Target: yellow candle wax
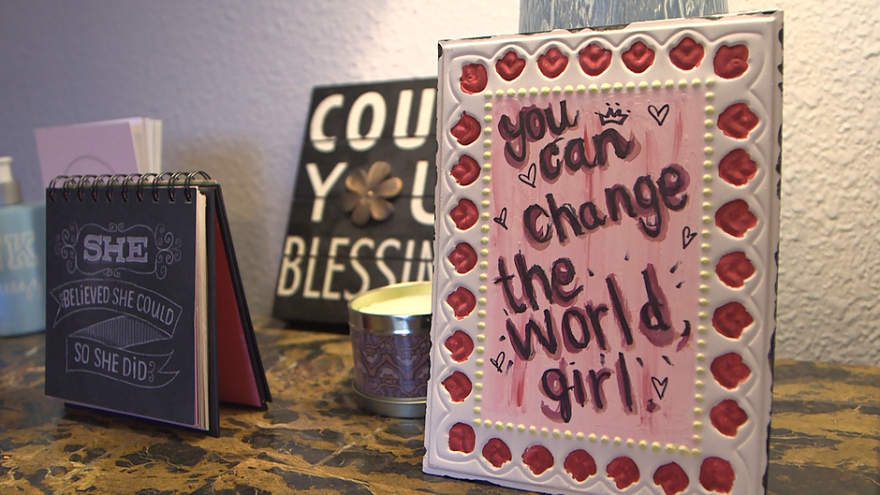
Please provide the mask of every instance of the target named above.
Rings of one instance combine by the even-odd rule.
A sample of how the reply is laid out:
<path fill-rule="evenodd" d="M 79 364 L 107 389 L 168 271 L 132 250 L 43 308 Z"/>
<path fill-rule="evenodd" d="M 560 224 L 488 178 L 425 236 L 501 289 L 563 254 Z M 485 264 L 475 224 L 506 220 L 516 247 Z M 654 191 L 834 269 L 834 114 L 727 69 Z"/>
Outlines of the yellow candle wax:
<path fill-rule="evenodd" d="M 376 315 L 403 316 L 416 315 L 425 315 L 431 313 L 431 298 L 430 294 L 414 294 L 370 303 L 359 309 L 361 313 Z"/>

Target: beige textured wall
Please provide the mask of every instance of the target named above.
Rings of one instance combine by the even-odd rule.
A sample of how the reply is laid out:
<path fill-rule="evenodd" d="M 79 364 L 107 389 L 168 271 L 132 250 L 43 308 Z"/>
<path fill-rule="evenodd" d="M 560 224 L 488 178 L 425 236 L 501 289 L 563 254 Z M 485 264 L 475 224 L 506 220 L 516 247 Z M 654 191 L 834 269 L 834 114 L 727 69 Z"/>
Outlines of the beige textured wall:
<path fill-rule="evenodd" d="M 880 111 L 874 101 L 880 85 L 880 4 L 869 0 L 856 0 L 831 4 L 814 0 L 791 1 L 729 0 L 730 11 L 785 9 L 784 66 L 784 141 L 777 351 L 779 356 L 880 365 L 880 193 L 880 129 L 877 124 Z"/>

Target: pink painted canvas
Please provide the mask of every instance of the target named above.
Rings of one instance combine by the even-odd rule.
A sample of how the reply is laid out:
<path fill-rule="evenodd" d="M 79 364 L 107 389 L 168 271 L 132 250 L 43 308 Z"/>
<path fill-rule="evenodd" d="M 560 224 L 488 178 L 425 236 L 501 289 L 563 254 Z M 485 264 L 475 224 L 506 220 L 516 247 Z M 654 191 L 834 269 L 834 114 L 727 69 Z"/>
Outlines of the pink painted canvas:
<path fill-rule="evenodd" d="M 702 180 L 704 90 L 689 87 L 666 100 L 644 94 L 621 94 L 609 105 L 600 99 L 561 94 L 543 101 L 504 101 L 493 107 L 492 120 L 499 122 L 500 138 L 492 141 L 491 155 L 505 158 L 493 171 L 491 190 L 497 220 L 489 224 L 489 255 L 487 306 L 504 309 L 486 314 L 486 353 L 497 361 L 500 371 L 485 373 L 484 415 L 507 423 L 527 416 L 535 426 L 551 428 L 574 424 L 600 425 L 607 435 L 681 443 L 693 447 L 694 368 L 698 314 L 698 260 L 683 254 L 700 249 L 692 234 L 700 229 L 701 205 L 694 201 L 693 189 Z M 525 401 L 525 389 L 539 383 L 540 400 Z M 647 109 L 655 105 L 664 109 L 661 115 Z M 543 136 L 533 131 L 547 129 Z"/>

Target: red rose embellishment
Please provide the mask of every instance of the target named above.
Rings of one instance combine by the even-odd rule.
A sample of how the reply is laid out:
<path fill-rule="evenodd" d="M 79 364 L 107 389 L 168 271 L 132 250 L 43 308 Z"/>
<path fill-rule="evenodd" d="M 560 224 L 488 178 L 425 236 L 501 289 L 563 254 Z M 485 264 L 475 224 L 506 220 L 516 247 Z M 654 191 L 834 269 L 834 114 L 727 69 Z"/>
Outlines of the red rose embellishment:
<path fill-rule="evenodd" d="M 535 475 L 540 475 L 548 469 L 553 466 L 554 462 L 553 457 L 547 448 L 541 445 L 533 445 L 525 450 L 522 455 L 522 460 L 530 469 Z"/>
<path fill-rule="evenodd" d="M 474 344 L 470 336 L 461 330 L 456 330 L 445 342 L 445 346 L 451 353 L 452 359 L 457 362 L 463 362 L 470 356 L 474 349 Z"/>
<path fill-rule="evenodd" d="M 720 279 L 727 285 L 734 288 L 739 288 L 743 286 L 745 280 L 752 276 L 755 272 L 755 268 L 743 252 L 739 251 L 726 254 L 718 262 L 715 270 Z"/>
<path fill-rule="evenodd" d="M 719 307 L 714 311 L 712 321 L 714 328 L 721 334 L 732 339 L 739 339 L 744 329 L 750 325 L 754 321 L 752 317 L 741 303 L 733 301 Z"/>
<path fill-rule="evenodd" d="M 462 319 L 468 316 L 473 310 L 476 304 L 476 299 L 473 293 L 463 287 L 459 287 L 447 296 L 447 302 L 453 310 L 456 318 Z"/>
<path fill-rule="evenodd" d="M 731 464 L 727 461 L 716 457 L 708 457 L 702 462 L 700 472 L 699 479 L 702 486 L 707 490 L 722 493 L 730 493 L 735 477 Z"/>
<path fill-rule="evenodd" d="M 479 165 L 475 159 L 468 155 L 462 155 L 457 163 L 451 167 L 451 174 L 458 184 L 462 186 L 466 186 L 472 184 L 480 176 L 480 169 Z"/>
<path fill-rule="evenodd" d="M 669 56 L 672 63 L 681 70 L 691 70 L 701 64 L 705 54 L 703 46 L 695 41 L 692 37 L 687 36 L 680 41 L 670 52 Z"/>
<path fill-rule="evenodd" d="M 568 63 L 568 58 L 556 47 L 551 47 L 547 52 L 539 57 L 538 62 L 538 66 L 543 75 L 551 79 L 558 77 L 565 69 Z"/>
<path fill-rule="evenodd" d="M 460 84 L 462 91 L 471 94 L 482 92 L 486 88 L 488 80 L 487 72 L 485 66 L 479 63 L 467 64 L 462 67 L 462 74 L 460 78 Z"/>
<path fill-rule="evenodd" d="M 749 49 L 744 45 L 725 46 L 719 48 L 714 58 L 714 72 L 720 77 L 727 79 L 731 79 L 741 76 L 748 68 Z"/>
<path fill-rule="evenodd" d="M 461 402 L 472 392 L 472 384 L 468 377 L 463 373 L 459 371 L 455 371 L 451 375 L 441 382 L 449 393 L 453 402 Z"/>
<path fill-rule="evenodd" d="M 677 463 L 672 462 L 661 466 L 656 470 L 653 476 L 653 482 L 662 488 L 665 495 L 674 495 L 685 491 L 689 485 L 689 480 L 687 475 Z"/>
<path fill-rule="evenodd" d="M 463 113 L 459 121 L 454 125 L 450 131 L 451 133 L 461 145 L 466 146 L 471 144 L 479 137 L 481 130 L 479 122 L 472 116 L 463 111 Z"/>
<path fill-rule="evenodd" d="M 512 459 L 511 452 L 505 442 L 497 438 L 491 438 L 486 444 L 482 450 L 482 454 L 485 459 L 491 463 L 494 467 L 498 468 Z"/>
<path fill-rule="evenodd" d="M 453 251 L 449 254 L 448 258 L 449 260 L 455 268 L 456 272 L 462 274 L 469 272 L 475 267 L 477 260 L 477 254 L 473 247 L 470 244 L 462 242 L 457 244 Z"/>
<path fill-rule="evenodd" d="M 721 433 L 729 437 L 736 436 L 738 428 L 744 424 L 748 419 L 746 412 L 739 407 L 735 400 L 727 399 L 713 407 L 710 413 L 711 424 Z"/>
<path fill-rule="evenodd" d="M 606 469 L 606 474 L 615 481 L 617 488 L 621 490 L 637 482 L 640 478 L 639 470 L 634 461 L 627 457 L 617 457 L 609 463 Z"/>
<path fill-rule="evenodd" d="M 654 62 L 655 55 L 654 51 L 641 41 L 636 41 L 622 56 L 624 63 L 629 70 L 637 74 L 641 73 L 648 69 Z"/>
<path fill-rule="evenodd" d="M 735 389 L 738 385 L 748 379 L 751 373 L 750 368 L 743 361 L 742 357 L 736 353 L 727 353 L 714 359 L 710 367 L 712 373 L 717 382 L 727 389 L 731 390 Z"/>
<path fill-rule="evenodd" d="M 744 237 L 745 233 L 757 225 L 757 218 L 751 211 L 747 202 L 741 199 L 737 199 L 727 203 L 717 210 L 715 216 L 715 224 L 725 232 L 735 237 L 740 238 Z"/>
<path fill-rule="evenodd" d="M 598 43 L 592 43 L 579 51 L 579 64 L 583 71 L 588 75 L 593 76 L 597 76 L 604 72 L 611 64 L 612 56 L 612 52 L 604 48 Z"/>
<path fill-rule="evenodd" d="M 589 453 L 582 449 L 578 449 L 569 453 L 566 457 L 563 465 L 565 469 L 572 477 L 575 481 L 582 482 L 597 472 L 595 461 Z"/>
<path fill-rule="evenodd" d="M 508 50 L 503 57 L 496 62 L 496 71 L 505 81 L 511 81 L 517 78 L 522 72 L 526 64 L 525 59 L 519 57 L 514 50 Z"/>
<path fill-rule="evenodd" d="M 728 153 L 719 163 L 719 174 L 722 179 L 731 184 L 737 186 L 741 186 L 747 184 L 749 180 L 755 176 L 757 171 L 757 164 L 744 149 L 738 148 Z"/>
<path fill-rule="evenodd" d="M 463 197 L 459 202 L 450 212 L 450 216 L 458 229 L 464 231 L 472 227 L 476 222 L 478 218 L 478 214 L 476 206 L 473 202 Z"/>
<path fill-rule="evenodd" d="M 756 114 L 751 111 L 745 103 L 736 103 L 727 108 L 719 115 L 718 122 L 718 128 L 721 129 L 726 136 L 737 139 L 745 139 L 748 135 L 758 124 L 759 120 Z"/>
<path fill-rule="evenodd" d="M 449 433 L 449 439 L 448 443 L 450 451 L 456 451 L 465 453 L 469 453 L 473 452 L 475 445 L 475 433 L 473 429 L 470 425 L 464 423 L 458 422 L 451 427 Z"/>

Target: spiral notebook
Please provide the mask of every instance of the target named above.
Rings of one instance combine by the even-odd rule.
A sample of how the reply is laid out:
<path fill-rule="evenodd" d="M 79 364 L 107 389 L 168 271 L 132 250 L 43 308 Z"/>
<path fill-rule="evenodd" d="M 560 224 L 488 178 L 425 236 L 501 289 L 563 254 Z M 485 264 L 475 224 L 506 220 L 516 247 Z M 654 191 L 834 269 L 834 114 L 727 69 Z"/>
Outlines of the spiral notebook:
<path fill-rule="evenodd" d="M 218 401 L 236 403 L 263 409 L 271 399 L 241 283 L 219 183 L 202 173 L 180 173 L 56 177 L 47 188 L 47 239 L 46 394 L 71 403 L 196 429 L 219 435 Z"/>

